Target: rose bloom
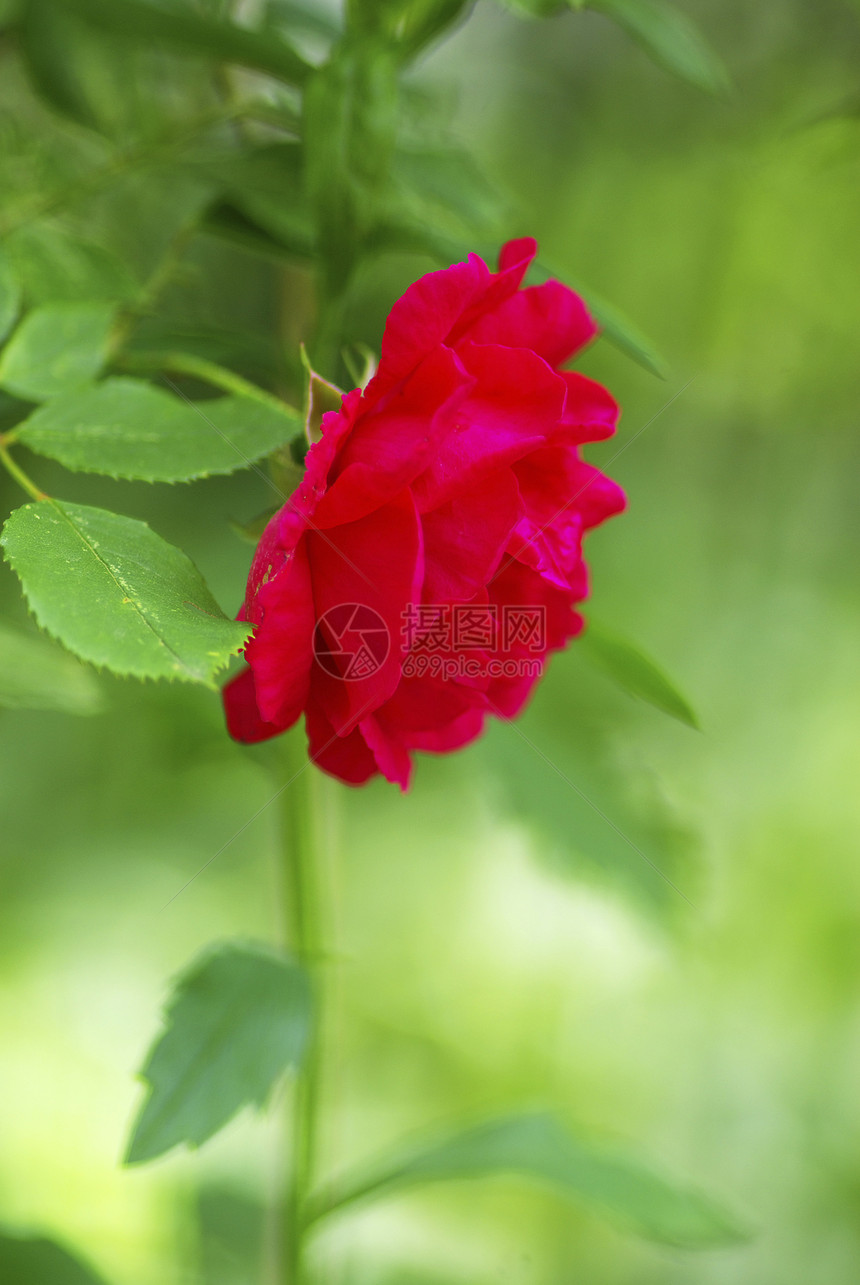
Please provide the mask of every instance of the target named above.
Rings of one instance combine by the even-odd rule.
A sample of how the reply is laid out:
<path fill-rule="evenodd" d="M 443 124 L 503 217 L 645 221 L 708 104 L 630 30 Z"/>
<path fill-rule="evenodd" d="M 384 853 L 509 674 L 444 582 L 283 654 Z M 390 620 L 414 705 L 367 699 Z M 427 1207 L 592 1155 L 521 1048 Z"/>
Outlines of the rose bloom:
<path fill-rule="evenodd" d="M 574 606 L 589 593 L 582 543 L 585 532 L 625 507 L 621 488 L 579 457 L 579 445 L 612 435 L 619 409 L 605 387 L 579 373 L 558 369 L 596 336 L 595 324 L 578 294 L 556 281 L 520 288 L 537 244 L 527 237 L 504 246 L 495 274 L 477 256 L 421 278 L 394 305 L 387 321 L 378 370 L 368 387 L 344 394 L 341 409 L 323 415 L 321 439 L 308 449 L 301 485 L 268 524 L 255 553 L 241 617 L 256 626 L 245 652 L 248 666 L 223 689 L 231 736 L 248 743 L 284 732 L 304 713 L 311 758 L 327 773 L 355 785 L 379 773 L 407 789 L 414 751 L 448 752 L 478 737 L 489 714 L 509 719 L 522 709 L 546 664 L 584 625 Z"/>

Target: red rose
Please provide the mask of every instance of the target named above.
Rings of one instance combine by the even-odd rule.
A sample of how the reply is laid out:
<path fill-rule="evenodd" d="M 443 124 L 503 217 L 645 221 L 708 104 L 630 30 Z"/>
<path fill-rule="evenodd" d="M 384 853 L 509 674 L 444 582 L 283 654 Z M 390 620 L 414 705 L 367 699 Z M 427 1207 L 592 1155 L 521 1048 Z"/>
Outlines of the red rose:
<path fill-rule="evenodd" d="M 414 749 L 445 753 L 477 738 L 489 713 L 509 718 L 521 709 L 552 653 L 583 628 L 574 604 L 587 597 L 588 581 L 581 550 L 583 533 L 625 506 L 621 488 L 580 459 L 578 445 L 612 435 L 619 408 L 604 387 L 580 374 L 557 369 L 595 336 L 596 328 L 581 298 L 557 281 L 519 289 L 537 244 L 526 238 L 505 245 L 496 274 L 478 257 L 420 278 L 394 306 L 387 321 L 378 371 L 367 388 L 345 394 L 341 409 L 323 416 L 321 440 L 309 448 L 302 484 L 270 522 L 255 553 L 242 617 L 257 626 L 245 652 L 249 665 L 224 690 L 229 731 L 238 741 L 257 741 L 285 731 L 305 712 L 311 758 L 330 774 L 355 785 L 378 773 L 407 788 Z"/>

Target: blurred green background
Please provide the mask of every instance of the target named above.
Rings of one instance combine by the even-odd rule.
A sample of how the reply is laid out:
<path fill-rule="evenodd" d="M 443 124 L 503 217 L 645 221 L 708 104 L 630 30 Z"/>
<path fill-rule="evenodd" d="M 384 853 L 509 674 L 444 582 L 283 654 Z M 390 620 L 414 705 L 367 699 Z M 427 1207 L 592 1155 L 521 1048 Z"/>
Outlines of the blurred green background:
<path fill-rule="evenodd" d="M 592 451 L 628 489 L 629 514 L 590 537 L 594 617 L 637 641 L 676 678 L 701 717 L 697 733 L 613 689 L 576 651 L 557 658 L 520 730 L 495 726 L 482 745 L 443 761 L 423 759 L 410 797 L 379 781 L 359 792 L 327 788 L 340 804 L 327 882 L 334 912 L 325 1157 L 332 1169 L 459 1115 L 544 1103 L 600 1138 L 619 1139 L 722 1196 L 757 1229 L 749 1245 L 694 1255 L 651 1247 L 510 1178 L 417 1192 L 347 1216 L 320 1235 L 315 1252 L 326 1285 L 508 1285 L 854 1284 L 860 1271 L 860 998 L 858 463 L 858 235 L 860 10 L 838 0 L 685 1 L 730 70 L 735 92 L 713 99 L 670 77 L 598 13 L 528 23 L 487 3 L 416 68 L 412 82 L 504 196 L 503 235 L 536 234 L 546 262 L 632 317 L 666 361 L 663 382 L 602 340 L 582 364 L 615 391 L 625 409 L 618 439 Z M 244 1114 L 202 1151 L 128 1171 L 117 1164 L 140 1093 L 132 1078 L 156 1029 L 167 978 L 213 937 L 275 935 L 275 807 L 269 807 L 278 748 L 248 752 L 226 740 L 217 697 L 203 690 L 104 679 L 105 711 L 88 719 L 22 710 L 0 711 L 0 965 L 0 1222 L 61 1238 L 114 1285 L 248 1285 L 259 1280 L 260 1207 L 279 1166 L 277 1122 Z M 205 182 L 129 162 L 60 212 L 38 206 L 57 179 L 72 183 L 111 154 L 102 137 L 62 116 L 32 85 L 39 50 L 64 36 L 34 17 L 29 73 L 14 31 L 0 51 L 0 222 L 46 296 L 77 293 L 76 274 L 114 273 L 116 253 L 144 277 L 171 235 L 207 198 Z M 305 275 L 224 237 L 196 235 L 150 329 L 223 344 L 224 361 L 288 387 L 307 311 Z M 179 488 L 76 478 L 33 458 L 32 471 L 51 492 L 141 516 L 194 557 L 227 612 L 239 607 L 251 551 L 231 529 L 271 503 L 264 482 L 250 473 Z M 142 82 L 167 121 L 212 68 L 152 50 L 108 57 L 94 44 L 84 82 L 103 133 L 147 145 L 134 87 Z M 350 307 L 355 338 L 377 343 L 387 307 L 430 260 L 404 253 L 369 268 Z M 0 568 L 2 611 L 24 620 L 18 583 Z M 43 247 L 46 227 L 69 237 L 68 258 L 56 263 Z M 10 479 L 0 478 L 4 513 L 21 501 Z"/>

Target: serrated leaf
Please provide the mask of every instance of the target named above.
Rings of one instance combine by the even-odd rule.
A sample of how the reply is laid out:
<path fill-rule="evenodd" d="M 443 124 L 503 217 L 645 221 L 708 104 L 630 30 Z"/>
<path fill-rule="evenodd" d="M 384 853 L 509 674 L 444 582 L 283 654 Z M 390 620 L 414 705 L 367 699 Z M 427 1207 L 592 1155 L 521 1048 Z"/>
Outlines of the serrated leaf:
<path fill-rule="evenodd" d="M 155 534 L 146 523 L 93 507 L 46 499 L 20 508 L 6 520 L 0 539 L 6 557 L 21 581 L 26 598 L 39 624 L 78 656 L 120 674 L 144 678 L 166 678 L 213 684 L 213 677 L 245 643 L 249 628 L 224 616 L 196 568 L 184 553 Z"/>
<path fill-rule="evenodd" d="M 597 624 L 592 620 L 577 645 L 582 654 L 600 668 L 622 688 L 689 726 L 698 729 L 699 724 L 692 707 L 677 687 L 653 660 L 632 643 Z"/>
<path fill-rule="evenodd" d="M 0 706 L 58 711 L 84 715 L 96 713 L 104 707 L 96 677 L 65 651 L 34 634 L 28 634 L 0 623 Z"/>
<path fill-rule="evenodd" d="M 179 978 L 166 1010 L 166 1029 L 155 1043 L 141 1073 L 151 1088 L 133 1131 L 125 1162 L 132 1164 L 150 1160 L 182 1143 L 199 1146 L 224 1126 L 244 1105 L 264 1106 L 275 1081 L 284 1071 L 300 1063 L 307 1041 L 311 1018 L 311 994 L 306 972 L 291 959 L 258 946 L 229 944 L 207 951 Z"/>
<path fill-rule="evenodd" d="M 71 470 L 98 473 L 118 478 L 171 482 L 234 472 L 273 452 L 303 427 L 300 415 L 290 409 L 241 396 L 228 396 L 191 404 L 140 380 L 116 377 L 40 407 L 16 429 L 16 438 L 33 450 L 57 460 Z"/>
<path fill-rule="evenodd" d="M 21 289 L 20 282 L 6 251 L 0 246 L 0 342 L 5 338 L 17 317 L 21 301 Z"/>
<path fill-rule="evenodd" d="M 104 1285 L 103 1278 L 57 1243 L 45 1237 L 15 1235 L 8 1233 L 0 1233 L 0 1280 L 16 1285 Z"/>
<path fill-rule="evenodd" d="M 0 358 L 0 385 L 17 396 L 39 402 L 68 393 L 93 379 L 99 372 L 105 360 L 115 313 L 111 304 L 97 303 L 47 304 L 30 312 L 16 329 Z"/>
<path fill-rule="evenodd" d="M 604 13 L 625 29 L 659 65 L 695 86 L 710 93 L 723 93 L 729 88 L 729 77 L 722 63 L 697 27 L 683 12 L 661 0 L 587 0 L 587 7 Z M 572 7 L 583 8 L 582 0 L 573 0 Z"/>
<path fill-rule="evenodd" d="M 687 1248 L 701 1248 L 734 1243 L 746 1237 L 737 1222 L 708 1197 L 667 1179 L 638 1159 L 624 1153 L 606 1149 L 572 1134 L 550 1115 L 530 1114 L 492 1121 L 392 1157 L 368 1173 L 338 1182 L 335 1195 L 318 1197 L 312 1208 L 311 1218 L 318 1218 L 360 1200 L 376 1198 L 410 1187 L 433 1182 L 484 1177 L 499 1173 L 514 1173 L 548 1184 L 651 1240 Z"/>

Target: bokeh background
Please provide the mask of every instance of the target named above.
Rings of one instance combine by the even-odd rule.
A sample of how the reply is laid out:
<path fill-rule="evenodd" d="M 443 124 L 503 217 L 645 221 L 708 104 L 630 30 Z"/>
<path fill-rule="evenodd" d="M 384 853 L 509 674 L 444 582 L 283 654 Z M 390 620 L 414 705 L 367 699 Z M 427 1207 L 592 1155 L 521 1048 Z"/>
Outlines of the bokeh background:
<path fill-rule="evenodd" d="M 591 451 L 629 491 L 629 513 L 590 537 L 594 617 L 643 646 L 677 681 L 700 715 L 699 733 L 620 693 L 576 652 L 558 658 L 519 731 L 498 726 L 473 751 L 421 763 L 409 798 L 383 783 L 342 791 L 327 882 L 333 909 L 325 1158 L 333 1168 L 458 1116 L 544 1103 L 598 1138 L 617 1139 L 723 1197 L 756 1231 L 748 1245 L 694 1255 L 652 1247 L 511 1178 L 413 1193 L 343 1217 L 316 1244 L 321 1279 L 332 1285 L 563 1284 L 853 1285 L 860 1271 L 860 996 L 858 464 L 858 236 L 860 9 L 838 0 L 683 0 L 731 71 L 733 94 L 712 98 L 669 76 L 600 15 L 587 13 L 528 23 L 486 2 L 418 68 L 413 79 L 502 196 L 504 234 L 536 234 L 547 263 L 624 311 L 662 355 L 662 380 L 602 339 L 581 365 L 613 388 L 625 408 L 618 440 Z M 102 679 L 104 711 L 90 718 L 21 710 L 0 711 L 0 1222 L 61 1238 L 114 1285 L 251 1285 L 259 1280 L 264 1202 L 279 1163 L 277 1121 L 244 1114 L 202 1150 L 129 1171 L 118 1164 L 140 1091 L 133 1077 L 156 1030 L 168 978 L 214 937 L 275 935 L 276 750 L 247 751 L 226 740 L 217 697 L 202 690 Z M 196 235 L 160 315 L 189 337 L 222 328 L 226 360 L 261 378 L 291 365 L 307 312 L 306 277 L 239 244 Z M 238 608 L 251 549 L 231 529 L 270 504 L 265 484 L 252 473 L 175 488 L 91 481 L 32 460 L 33 472 L 55 493 L 132 512 L 192 554 L 227 611 Z M 105 144 L 45 103 L 8 31 L 0 49 L 0 216 L 21 211 L 51 180 L 103 161 Z M 98 246 L 145 271 L 198 197 L 167 172 L 119 167 L 114 180 L 56 215 L 61 229 L 90 243 L 90 275 Z M 353 306 L 354 337 L 377 343 L 387 307 L 430 261 L 402 254 L 370 270 Z M 88 92 L 119 138 L 138 121 L 128 70 L 94 52 Z M 14 252 L 73 298 L 80 247 L 59 267 L 40 250 L 43 221 L 19 219 Z M 17 581 L 0 568 L 2 612 L 24 620 Z M 180 59 L 184 91 L 202 68 Z M 162 110 L 169 115 L 175 80 L 164 76 Z M 2 478 L 3 513 L 21 499 Z"/>

